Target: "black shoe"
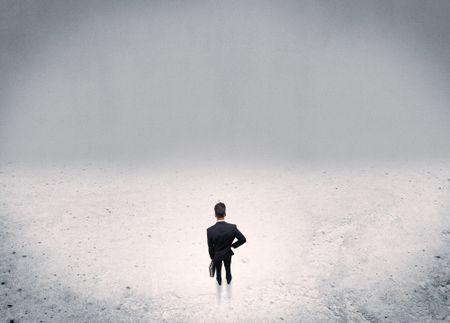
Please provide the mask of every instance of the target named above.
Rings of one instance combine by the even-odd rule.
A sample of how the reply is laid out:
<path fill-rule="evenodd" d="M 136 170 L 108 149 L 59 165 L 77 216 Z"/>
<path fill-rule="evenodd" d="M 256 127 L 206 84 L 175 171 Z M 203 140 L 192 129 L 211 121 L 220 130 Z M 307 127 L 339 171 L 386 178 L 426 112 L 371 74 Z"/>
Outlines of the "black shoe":
<path fill-rule="evenodd" d="M 232 279 L 231 275 L 230 277 L 225 278 L 227 279 L 227 282 L 229 285 Z"/>
<path fill-rule="evenodd" d="M 222 278 L 218 279 L 217 280 L 218 284 L 221 285 L 222 280 L 220 279 Z"/>

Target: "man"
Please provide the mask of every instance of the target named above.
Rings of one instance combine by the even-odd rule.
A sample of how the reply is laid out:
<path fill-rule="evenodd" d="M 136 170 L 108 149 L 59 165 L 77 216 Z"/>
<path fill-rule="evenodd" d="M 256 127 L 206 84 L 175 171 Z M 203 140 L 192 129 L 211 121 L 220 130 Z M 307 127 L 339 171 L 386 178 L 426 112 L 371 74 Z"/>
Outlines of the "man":
<path fill-rule="evenodd" d="M 246 242 L 246 238 L 237 228 L 236 224 L 227 223 L 224 219 L 226 215 L 226 207 L 224 203 L 220 202 L 215 205 L 214 209 L 217 220 L 217 223 L 207 229 L 207 235 L 208 247 L 210 258 L 214 261 L 216 272 L 216 278 L 219 285 L 221 285 L 221 276 L 222 260 L 225 266 L 227 283 L 230 284 L 232 278 L 230 264 L 231 266 L 231 258 L 234 253 L 230 247 L 237 248 Z M 234 238 L 239 239 L 233 243 Z"/>

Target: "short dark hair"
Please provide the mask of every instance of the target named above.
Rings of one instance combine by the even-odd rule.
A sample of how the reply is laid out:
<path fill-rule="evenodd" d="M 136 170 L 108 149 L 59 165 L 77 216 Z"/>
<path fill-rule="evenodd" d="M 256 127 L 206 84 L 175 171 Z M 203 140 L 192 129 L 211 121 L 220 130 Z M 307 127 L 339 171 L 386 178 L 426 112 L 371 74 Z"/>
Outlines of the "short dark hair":
<path fill-rule="evenodd" d="M 214 208 L 216 218 L 217 217 L 221 217 L 225 216 L 226 212 L 226 207 L 224 203 L 220 202 L 216 204 Z"/>

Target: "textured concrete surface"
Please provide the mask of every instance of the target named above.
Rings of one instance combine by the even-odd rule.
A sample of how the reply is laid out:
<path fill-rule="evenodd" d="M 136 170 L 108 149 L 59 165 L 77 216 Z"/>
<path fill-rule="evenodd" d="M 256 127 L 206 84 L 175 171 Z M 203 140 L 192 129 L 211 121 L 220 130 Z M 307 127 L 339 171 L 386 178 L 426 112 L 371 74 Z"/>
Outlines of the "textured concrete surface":
<path fill-rule="evenodd" d="M 216 164 L 192 165 L 141 166 L 104 164 L 62 165 L 41 165 L 5 164 L 0 167 L 0 282 L 0 317 L 3 322 L 196 322 L 204 321 L 217 322 L 436 322 L 450 320 L 450 227 L 448 202 L 450 183 L 450 164 L 432 163 L 317 165 L 287 164 L 247 164 L 228 166 Z M 233 283 L 219 287 L 208 275 L 209 260 L 206 241 L 206 228 L 214 223 L 213 206 L 220 199 L 228 206 L 227 221 L 237 224 L 249 241 L 236 251 L 232 261 Z"/>

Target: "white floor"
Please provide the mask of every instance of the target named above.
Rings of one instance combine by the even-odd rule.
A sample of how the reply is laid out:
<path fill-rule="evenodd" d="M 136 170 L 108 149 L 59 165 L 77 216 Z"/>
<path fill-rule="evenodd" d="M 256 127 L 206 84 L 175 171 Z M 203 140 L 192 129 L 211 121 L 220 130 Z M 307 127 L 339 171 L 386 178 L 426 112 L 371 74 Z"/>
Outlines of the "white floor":
<path fill-rule="evenodd" d="M 294 321 L 313 322 L 438 321 L 450 318 L 450 226 L 449 213 L 450 163 L 379 163 L 363 164 L 312 165 L 300 164 L 222 164 L 143 166 L 86 163 L 80 166 L 4 164 L 0 168 L 0 255 L 2 260 L 0 264 L 0 316 L 20 322 L 91 322 L 95 321 L 144 322 L 148 321 L 193 322 L 209 321 L 250 322 Z M 232 262 L 233 282 L 220 287 L 208 274 L 209 257 L 205 229 L 214 223 L 213 205 L 222 200 L 227 206 L 227 221 L 237 224 L 249 241 L 236 250 Z"/>

